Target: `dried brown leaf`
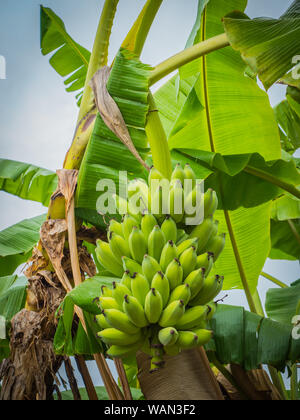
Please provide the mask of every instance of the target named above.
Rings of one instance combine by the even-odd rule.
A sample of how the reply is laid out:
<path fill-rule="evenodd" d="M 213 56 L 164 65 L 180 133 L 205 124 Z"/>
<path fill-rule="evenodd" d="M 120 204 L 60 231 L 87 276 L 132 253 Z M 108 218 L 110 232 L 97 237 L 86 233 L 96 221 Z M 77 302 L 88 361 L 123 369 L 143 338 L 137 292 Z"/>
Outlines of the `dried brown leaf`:
<path fill-rule="evenodd" d="M 117 105 L 109 93 L 106 86 L 110 73 L 110 67 L 104 66 L 93 77 L 90 84 L 93 90 L 97 107 L 100 114 L 104 122 L 107 126 L 121 141 L 129 150 L 138 161 L 149 171 L 150 169 L 148 165 L 143 160 L 134 145 L 131 138 L 125 122 L 121 113 Z"/>

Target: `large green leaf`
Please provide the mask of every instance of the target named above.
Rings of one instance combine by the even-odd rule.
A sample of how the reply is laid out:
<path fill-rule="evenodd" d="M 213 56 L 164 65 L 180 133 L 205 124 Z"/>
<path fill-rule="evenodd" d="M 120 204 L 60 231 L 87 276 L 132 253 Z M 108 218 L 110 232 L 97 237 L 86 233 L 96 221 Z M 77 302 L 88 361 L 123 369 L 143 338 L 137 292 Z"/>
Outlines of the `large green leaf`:
<path fill-rule="evenodd" d="M 8 331 L 11 319 L 25 306 L 27 284 L 28 284 L 27 278 L 23 277 L 13 276 L 9 276 L 5 277 L 0 277 L 0 313 L 1 321 L 4 322 L 4 327 Z M 0 337 L 0 363 L 5 358 L 9 357 L 10 351 L 9 343 L 9 339 L 5 337 Z"/>
<path fill-rule="evenodd" d="M 248 208 L 256 206 L 267 202 L 281 195 L 283 191 L 280 186 L 285 188 L 297 194 L 298 192 L 296 188 L 300 183 L 300 174 L 293 160 L 286 161 L 282 159 L 274 161 L 266 162 L 259 154 L 229 155 L 225 156 L 215 153 L 197 150 L 185 149 L 181 149 L 172 151 L 172 157 L 174 161 L 185 162 L 190 163 L 198 177 L 205 178 L 205 185 L 215 190 L 219 197 L 219 209 L 234 210 L 241 206 Z"/>
<path fill-rule="evenodd" d="M 295 316 L 300 303 L 300 284 L 297 284 L 288 288 L 277 289 L 269 289 L 266 296 L 266 303 L 265 305 L 266 311 L 269 317 L 279 322 L 284 323 L 291 325 L 293 317 Z"/>
<path fill-rule="evenodd" d="M 204 167 L 203 156 L 207 158 L 204 178 L 211 176 L 212 185 L 218 190 L 221 203 L 229 202 L 229 208 L 236 210 L 217 213 L 221 228 L 227 235 L 227 244 L 218 266 L 225 271 L 225 287 L 239 287 L 247 284 L 253 292 L 257 286 L 258 276 L 270 251 L 269 218 L 270 205 L 266 203 L 255 208 L 237 209 L 241 204 L 254 205 L 260 200 L 264 201 L 264 193 L 271 198 L 278 193 L 277 187 L 270 186 L 261 180 L 257 180 L 244 171 L 248 163 L 249 156 L 257 152 L 261 157 L 253 156 L 255 163 L 272 172 L 272 165 L 285 165 L 285 163 L 269 163 L 281 158 L 279 131 L 268 97 L 258 86 L 255 81 L 245 75 L 245 64 L 238 53 L 230 47 L 210 54 L 183 67 L 180 71 L 181 80 L 185 81 L 198 75 L 197 81 L 187 90 L 186 99 L 182 106 L 177 106 L 172 114 L 166 111 L 167 103 L 158 99 L 158 108 L 164 116 L 164 124 L 168 127 L 170 148 L 183 155 L 188 162 L 191 155 L 199 153 Z M 193 42 L 200 42 L 223 32 L 222 17 L 233 10 L 244 10 L 247 2 L 243 0 L 210 0 L 201 16 L 201 27 Z M 168 94 L 168 100 L 176 102 L 177 89 L 174 80 L 173 85 L 161 88 Z M 217 163 L 219 176 L 213 174 Z M 241 185 L 238 177 L 232 176 L 241 172 Z M 200 167 L 196 156 L 194 168 Z M 249 183 L 253 185 L 253 190 L 248 189 Z M 191 149 L 188 153 L 181 149 Z M 155 95 L 160 99 L 160 92 Z M 202 9 L 202 1 L 198 5 Z M 278 168 L 276 175 L 281 173 Z M 238 188 L 243 185 L 243 191 Z"/>
<path fill-rule="evenodd" d="M 296 65 L 293 61 L 293 57 L 299 54 L 300 46 L 300 0 L 295 0 L 287 12 L 278 19 L 263 18 L 249 19 L 245 14 L 238 12 L 234 12 L 227 16 L 223 20 L 226 32 L 232 46 L 242 54 L 242 56 L 254 72 L 258 73 L 259 77 L 267 89 L 282 77 Z"/>
<path fill-rule="evenodd" d="M 41 225 L 46 220 L 46 214 L 32 219 L 27 219 L 0 232 L 0 272 L 1 276 L 9 275 L 13 274 L 17 267 L 28 260 L 33 249 L 40 237 L 39 233 Z"/>
<path fill-rule="evenodd" d="M 129 151 L 107 127 L 100 116 L 98 115 L 92 136 L 88 146 L 81 167 L 78 182 L 76 207 L 80 209 L 81 216 L 91 222 L 95 223 L 96 203 L 101 193 L 97 192 L 97 185 L 100 179 L 112 179 L 119 187 L 119 170 L 127 171 L 129 177 L 145 177 L 145 170 Z M 107 86 L 109 92 L 117 104 L 123 116 L 134 144 L 141 156 L 145 158 L 148 152 L 148 144 L 145 132 L 146 119 L 148 111 L 148 82 L 150 71 L 150 67 L 141 63 L 138 59 L 126 50 L 121 49 L 114 63 Z"/>
<path fill-rule="evenodd" d="M 64 82 L 67 87 L 67 92 L 72 92 L 80 90 L 84 87 L 87 72 L 90 58 L 90 52 L 75 42 L 67 32 L 63 21 L 49 8 L 41 6 L 41 50 L 43 55 L 47 55 L 53 52 L 50 62 L 51 66 L 63 77 L 69 76 Z M 82 90 L 77 96 L 77 98 L 81 98 L 82 94 Z"/>
<path fill-rule="evenodd" d="M 285 369 L 286 364 L 290 361 L 294 362 L 300 358 L 300 347 L 296 341 L 292 339 L 292 330 L 293 326 L 281 323 L 247 312 L 241 307 L 222 305 L 218 305 L 218 309 L 212 320 L 211 325 L 214 332 L 214 344 L 210 343 L 208 349 L 211 351 L 215 350 L 217 359 L 223 364 L 234 363 L 241 365 L 247 370 L 257 369 L 262 364 L 267 364 L 281 370 Z"/>
<path fill-rule="evenodd" d="M 50 198 L 57 185 L 57 175 L 51 171 L 29 164 L 5 159 L 0 159 L 0 190 L 1 190 L 24 199 L 39 202 L 46 206 L 49 205 Z"/>

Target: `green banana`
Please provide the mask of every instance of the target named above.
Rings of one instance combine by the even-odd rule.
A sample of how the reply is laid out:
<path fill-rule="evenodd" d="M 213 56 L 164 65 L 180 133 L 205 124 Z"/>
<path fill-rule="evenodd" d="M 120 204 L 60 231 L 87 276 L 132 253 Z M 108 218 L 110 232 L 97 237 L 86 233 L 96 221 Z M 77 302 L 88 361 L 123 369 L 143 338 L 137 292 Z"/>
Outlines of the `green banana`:
<path fill-rule="evenodd" d="M 207 321 L 211 321 L 211 320 L 216 312 L 217 310 L 217 303 L 216 303 L 212 301 L 213 302 L 211 302 L 207 305 L 210 311 L 209 312 L 207 317 Z"/>
<path fill-rule="evenodd" d="M 170 293 L 170 289 L 169 282 L 166 276 L 161 271 L 157 273 L 156 273 L 152 281 L 151 286 L 152 290 L 153 288 L 159 292 L 162 298 L 163 302 L 163 306 L 164 308 L 167 304 L 169 300 Z"/>
<path fill-rule="evenodd" d="M 135 297 L 142 306 L 144 306 L 145 302 L 146 295 L 147 295 L 150 289 L 149 283 L 145 276 L 139 273 L 135 273 L 132 277 L 131 284 L 131 289 L 133 297 Z"/>
<path fill-rule="evenodd" d="M 169 240 L 166 244 L 162 250 L 160 260 L 160 265 L 162 269 L 163 272 L 165 272 L 169 264 L 176 258 L 178 258 L 178 253 L 176 245 L 173 244 L 175 243 L 171 240 Z"/>
<path fill-rule="evenodd" d="M 149 189 L 147 183 L 143 180 L 139 179 L 135 179 L 135 180 L 129 182 L 128 187 L 128 191 L 129 203 L 130 203 L 135 200 L 135 205 L 142 209 L 146 210 L 148 207 L 149 193 Z"/>
<path fill-rule="evenodd" d="M 198 254 L 201 254 L 205 248 L 205 247 L 212 236 L 215 226 L 215 224 L 212 217 L 208 217 L 210 218 L 205 218 L 201 224 L 196 226 L 192 231 L 190 235 L 191 238 L 197 238 L 198 240 L 198 246 L 197 250 Z"/>
<path fill-rule="evenodd" d="M 112 297 L 102 297 L 102 295 L 99 299 L 100 306 L 102 310 L 109 309 L 120 309 L 123 307 L 118 304 L 118 302 Z"/>
<path fill-rule="evenodd" d="M 136 219 L 131 216 L 127 214 L 124 217 L 122 224 L 123 235 L 126 240 L 128 240 L 133 228 L 133 227 L 137 225 L 137 223 Z"/>
<path fill-rule="evenodd" d="M 191 349 L 198 346 L 198 336 L 194 333 L 191 331 L 179 331 L 179 335 L 177 340 L 176 345 L 182 349 Z"/>
<path fill-rule="evenodd" d="M 179 180 L 180 180 L 181 184 L 184 185 L 185 177 L 185 173 L 183 169 L 182 168 L 180 163 L 177 163 L 172 173 L 171 178 L 172 181 Z"/>
<path fill-rule="evenodd" d="M 182 284 L 183 278 L 183 270 L 180 262 L 178 259 L 174 259 L 168 266 L 165 273 L 166 276 L 169 281 L 170 289 L 171 291 L 181 284 Z"/>
<path fill-rule="evenodd" d="M 110 236 L 109 245 L 113 255 L 121 262 L 122 257 L 124 256 L 131 257 L 130 248 L 129 250 L 128 242 L 121 236 L 117 234 L 112 232 Z"/>
<path fill-rule="evenodd" d="M 198 211 L 204 207 L 202 207 L 203 197 L 202 188 L 202 184 L 199 180 L 199 182 L 197 182 L 193 190 L 189 193 L 185 199 L 185 215 L 189 217 L 195 217 L 198 209 Z M 201 214 L 200 212 L 198 215 L 199 220 L 198 223 L 203 219 L 204 219 L 204 212 Z"/>
<path fill-rule="evenodd" d="M 147 295 L 145 301 L 145 313 L 148 320 L 150 324 L 156 324 L 159 320 L 161 316 L 163 308 L 163 302 L 162 298 L 160 294 L 156 289 L 152 288 Z"/>
<path fill-rule="evenodd" d="M 151 182 L 154 180 L 158 180 L 160 181 L 164 179 L 164 176 L 153 166 L 150 170 L 148 178 L 148 185 L 150 189 L 151 187 Z"/>
<path fill-rule="evenodd" d="M 141 332 L 138 333 L 134 335 L 130 334 L 127 334 L 121 331 L 114 328 L 108 328 L 96 334 L 105 344 L 109 345 L 126 346 L 134 344 L 141 340 Z"/>
<path fill-rule="evenodd" d="M 141 230 L 134 226 L 131 233 L 129 237 L 129 247 L 132 258 L 139 263 L 142 263 L 144 256 L 147 252 L 147 243 L 145 239 L 144 235 Z"/>
<path fill-rule="evenodd" d="M 196 183 L 196 178 L 197 180 L 195 173 L 189 164 L 187 163 L 184 168 L 184 173 L 185 179 L 189 179 L 193 181 L 193 188 L 195 187 Z"/>
<path fill-rule="evenodd" d="M 124 214 L 128 213 L 128 204 L 127 200 L 122 197 L 118 196 L 117 194 L 113 194 L 112 198 L 114 199 L 115 203 L 117 209 L 119 214 L 122 215 L 126 215 Z"/>
<path fill-rule="evenodd" d="M 149 324 L 147 319 L 146 318 L 143 307 L 136 298 L 132 296 L 126 295 L 124 298 L 123 309 L 132 323 L 138 327 L 140 328 L 144 328 L 145 327 Z"/>
<path fill-rule="evenodd" d="M 123 273 L 123 271 L 122 266 L 121 266 L 119 261 L 115 258 L 110 248 L 109 244 L 100 240 L 97 241 L 97 246 L 95 250 L 96 254 L 97 257 L 102 266 L 107 270 L 118 277 L 122 277 Z"/>
<path fill-rule="evenodd" d="M 205 279 L 204 284 L 201 290 L 197 296 L 192 300 L 190 301 L 190 305 L 194 306 L 203 305 L 207 304 L 207 303 L 212 301 L 220 292 L 222 289 L 224 278 L 217 275 L 215 276 L 210 276 Z"/>
<path fill-rule="evenodd" d="M 193 237 L 193 238 L 188 239 L 182 242 L 178 245 L 177 246 L 178 254 L 179 256 L 185 251 L 191 247 L 193 246 L 196 247 L 198 246 L 198 239 L 197 237 Z"/>
<path fill-rule="evenodd" d="M 224 234 L 220 234 L 222 235 L 215 236 L 210 239 L 205 248 L 207 252 L 210 252 L 214 254 L 214 261 L 215 263 L 223 250 L 224 249 L 226 240 L 225 239 L 226 235 Z"/>
<path fill-rule="evenodd" d="M 155 258 L 158 263 L 159 263 L 162 250 L 166 242 L 165 236 L 158 225 L 156 225 L 150 234 L 148 240 L 148 253 L 151 257 Z"/>
<path fill-rule="evenodd" d="M 190 300 L 197 296 L 204 284 L 205 270 L 206 269 L 201 268 L 200 269 L 193 271 L 188 275 L 184 281 L 184 282 L 190 286 Z"/>
<path fill-rule="evenodd" d="M 157 272 L 161 271 L 161 267 L 157 261 L 152 257 L 146 254 L 144 257 L 142 264 L 142 268 L 144 276 L 146 277 L 149 283 L 149 285 L 151 285 L 153 277 Z"/>
<path fill-rule="evenodd" d="M 110 237 L 110 234 L 113 233 L 117 234 L 118 235 L 123 237 L 123 229 L 122 224 L 113 219 L 110 222 L 108 230 L 107 238 L 109 241 Z"/>
<path fill-rule="evenodd" d="M 175 301 L 166 307 L 162 313 L 161 317 L 159 321 L 159 325 L 164 328 L 167 327 L 171 327 L 177 324 L 182 317 L 185 311 L 185 306 L 183 301 Z"/>
<path fill-rule="evenodd" d="M 104 285 L 102 285 L 101 288 L 101 296 L 106 297 L 113 297 L 113 293 L 111 289 Z"/>
<path fill-rule="evenodd" d="M 173 241 L 175 244 L 177 241 L 177 226 L 175 222 L 171 217 L 172 216 L 167 215 L 163 223 L 162 224 L 161 229 L 165 236 L 167 242 L 168 241 Z"/>
<path fill-rule="evenodd" d="M 157 221 L 155 217 L 150 213 L 145 213 L 142 217 L 141 225 L 141 229 L 143 233 L 146 240 L 147 242 L 149 237 L 149 236 L 153 229 L 157 224 Z"/>
<path fill-rule="evenodd" d="M 172 327 L 168 327 L 160 330 L 158 336 L 158 338 L 160 342 L 163 346 L 171 346 L 175 344 L 177 340 L 178 336 L 178 333 L 176 329 Z"/>
<path fill-rule="evenodd" d="M 206 319 L 206 317 L 210 309 L 206 306 L 196 306 L 186 310 L 181 319 L 177 321 L 174 325 L 178 330 L 189 330 L 198 327 L 199 323 Z"/>
<path fill-rule="evenodd" d="M 127 271 L 132 275 L 137 272 L 138 273 L 142 274 L 143 273 L 142 266 L 135 261 L 127 257 L 123 257 L 122 259 L 123 267 L 124 271 Z"/>
<path fill-rule="evenodd" d="M 201 268 L 205 269 L 205 277 L 207 277 L 213 267 L 214 262 L 212 253 L 203 253 L 205 254 L 198 255 L 197 260 L 196 269 L 200 269 Z"/>
<path fill-rule="evenodd" d="M 130 320 L 128 316 L 123 312 L 121 310 L 113 309 L 107 309 L 102 312 L 105 317 L 107 321 L 111 326 L 112 327 L 124 332 L 124 333 L 131 334 L 138 334 L 140 330 L 140 328 L 136 327 Z"/>
<path fill-rule="evenodd" d="M 126 346 L 122 346 L 112 345 L 107 352 L 108 353 L 106 354 L 112 358 L 120 358 L 122 359 L 134 354 L 141 348 L 143 344 L 143 340 L 140 341 L 134 344 Z"/>
<path fill-rule="evenodd" d="M 102 314 L 98 315 L 97 314 L 96 319 L 97 323 L 101 329 L 104 329 L 111 328 L 110 324 L 107 322 L 105 316 Z"/>
<path fill-rule="evenodd" d="M 198 338 L 197 342 L 197 346 L 203 346 L 209 342 L 212 339 L 213 335 L 213 331 L 205 329 L 195 329 L 197 330 L 193 330 L 193 332 Z"/>
<path fill-rule="evenodd" d="M 130 290 L 124 285 L 120 283 L 114 282 L 113 283 L 113 297 L 121 308 L 122 308 L 124 299 L 125 296 L 129 294 L 129 295 L 131 294 L 131 290 Z"/>
<path fill-rule="evenodd" d="M 182 220 L 184 216 L 184 193 L 183 186 L 180 180 L 176 180 L 171 186 L 170 188 L 169 197 L 169 204 L 170 214 L 173 219 L 176 223 L 180 223 Z"/>
<path fill-rule="evenodd" d="M 120 283 L 125 286 L 131 291 L 131 280 L 132 280 L 130 276 L 130 272 L 129 271 L 125 271 L 122 278 Z"/>
<path fill-rule="evenodd" d="M 183 277 L 185 278 L 195 269 L 197 261 L 197 257 L 196 248 L 192 246 L 182 253 L 179 259 L 183 270 Z"/>
<path fill-rule="evenodd" d="M 218 200 L 216 192 L 211 189 L 208 189 L 204 195 L 204 211 L 205 217 L 208 217 L 213 216 L 218 207 Z"/>
<path fill-rule="evenodd" d="M 168 304 L 169 304 L 175 301 L 181 300 L 183 301 L 185 305 L 187 305 L 191 297 L 191 293 L 190 286 L 189 284 L 182 284 L 174 289 L 171 294 L 170 297 Z"/>

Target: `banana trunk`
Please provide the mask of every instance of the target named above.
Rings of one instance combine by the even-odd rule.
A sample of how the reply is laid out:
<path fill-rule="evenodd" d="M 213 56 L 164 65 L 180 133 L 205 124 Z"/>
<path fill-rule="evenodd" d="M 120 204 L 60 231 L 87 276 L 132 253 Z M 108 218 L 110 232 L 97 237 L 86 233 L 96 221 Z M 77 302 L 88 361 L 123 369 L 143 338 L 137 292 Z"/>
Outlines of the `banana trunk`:
<path fill-rule="evenodd" d="M 166 362 L 165 367 L 155 372 L 150 373 L 150 357 L 142 353 L 137 354 L 137 359 L 139 370 L 138 378 L 140 383 L 141 389 L 147 400 L 222 400 L 224 399 L 219 386 L 210 367 L 205 351 L 202 348 L 185 351 L 176 356 L 165 358 Z"/>

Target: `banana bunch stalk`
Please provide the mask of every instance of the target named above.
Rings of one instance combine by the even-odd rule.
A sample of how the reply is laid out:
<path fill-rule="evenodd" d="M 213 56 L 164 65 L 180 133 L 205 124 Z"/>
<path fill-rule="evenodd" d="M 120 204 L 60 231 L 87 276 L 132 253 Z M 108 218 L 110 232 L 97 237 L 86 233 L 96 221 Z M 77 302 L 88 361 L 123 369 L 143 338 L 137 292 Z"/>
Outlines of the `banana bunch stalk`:
<path fill-rule="evenodd" d="M 160 189 L 154 194 L 144 180 L 134 180 L 129 186 L 129 199 L 127 203 L 127 212 L 121 223 L 112 220 L 108 229 L 108 242 L 97 241 L 96 254 L 102 266 L 117 278 L 111 288 L 102 287 L 99 302 L 102 313 L 96 318 L 100 327 L 99 337 L 108 347 L 107 355 L 114 358 L 126 358 L 134 356 L 138 350 L 151 355 L 151 372 L 164 367 L 164 355 L 176 355 L 182 351 L 204 345 L 212 338 L 212 331 L 207 329 L 207 324 L 217 308 L 213 301 L 221 291 L 224 277 L 211 273 L 214 267 L 214 263 L 224 248 L 226 236 L 218 234 L 218 222 L 214 221 L 213 217 L 218 205 L 217 197 L 214 191 L 209 190 L 201 196 L 205 217 L 202 223 L 190 229 L 183 229 L 184 209 L 179 213 L 164 214 L 163 210 L 164 204 Z M 190 166 L 186 165 L 183 170 L 178 164 L 173 173 L 168 198 L 176 196 L 182 200 L 184 196 L 173 191 L 187 179 L 192 181 L 195 190 L 197 186 L 196 176 Z M 153 167 L 149 177 L 149 182 L 154 179 L 161 180 L 163 176 Z M 132 210 L 137 202 L 142 203 L 144 211 L 137 214 Z M 159 207 L 155 214 L 150 210 L 154 198 Z M 177 205 L 170 205 L 173 210 Z"/>

